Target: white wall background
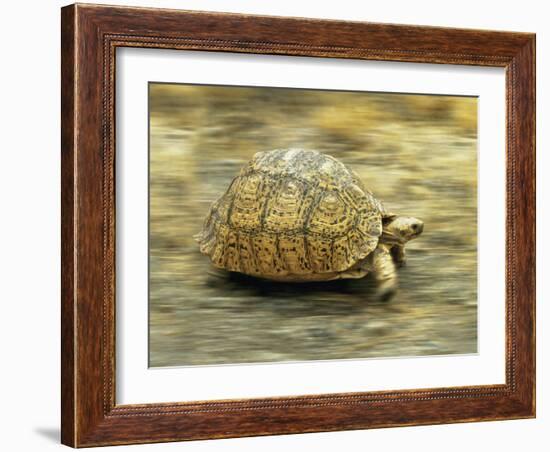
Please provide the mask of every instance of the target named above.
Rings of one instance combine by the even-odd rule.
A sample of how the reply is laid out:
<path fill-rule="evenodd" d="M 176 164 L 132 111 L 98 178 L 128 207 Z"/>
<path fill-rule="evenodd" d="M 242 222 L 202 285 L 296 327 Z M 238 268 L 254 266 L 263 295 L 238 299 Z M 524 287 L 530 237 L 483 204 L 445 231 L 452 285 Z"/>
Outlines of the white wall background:
<path fill-rule="evenodd" d="M 0 92 L 0 148 L 2 152 L 0 171 L 0 197 L 2 205 L 0 220 L 0 275 L 3 312 L 0 329 L 1 370 L 0 379 L 0 448 L 10 451 L 36 451 L 59 450 L 59 392 L 60 343 L 59 334 L 60 303 L 59 232 L 60 202 L 59 109 L 59 46 L 60 8 L 65 2 L 28 0 L 24 2 L 6 2 L 2 5 Z M 549 146 L 549 131 L 541 126 L 549 122 L 550 36 L 544 2 L 534 0 L 485 2 L 466 0 L 451 2 L 395 0 L 391 2 L 317 1 L 294 0 L 271 2 L 236 0 L 159 0 L 112 0 L 117 4 L 310 17 L 537 32 L 537 89 L 538 173 L 538 276 L 544 275 L 547 269 L 543 254 L 550 252 L 550 239 L 542 232 L 550 228 L 550 216 L 543 208 L 550 196 L 550 178 L 544 177 L 544 170 L 550 170 L 550 155 L 542 151 Z M 538 277 L 537 337 L 538 343 L 538 414 L 536 420 L 527 420 L 268 437 L 121 447 L 114 450 L 254 451 L 305 450 L 357 450 L 460 451 L 485 448 L 502 452 L 523 449 L 534 451 L 547 450 L 549 441 L 543 442 L 543 432 L 550 430 L 550 408 L 548 365 L 550 356 L 546 351 L 550 336 L 544 330 L 550 311 L 543 298 L 549 287 L 544 277 Z"/>

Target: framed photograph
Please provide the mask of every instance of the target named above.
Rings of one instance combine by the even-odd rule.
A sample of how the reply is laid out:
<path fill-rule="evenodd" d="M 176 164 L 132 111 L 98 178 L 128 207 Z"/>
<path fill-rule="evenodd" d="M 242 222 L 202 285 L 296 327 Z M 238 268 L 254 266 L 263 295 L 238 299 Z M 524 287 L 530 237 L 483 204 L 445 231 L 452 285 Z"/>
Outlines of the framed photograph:
<path fill-rule="evenodd" d="M 76 4 L 62 10 L 62 443 L 78 447 L 525 418 L 535 417 L 535 35 L 520 33 Z"/>

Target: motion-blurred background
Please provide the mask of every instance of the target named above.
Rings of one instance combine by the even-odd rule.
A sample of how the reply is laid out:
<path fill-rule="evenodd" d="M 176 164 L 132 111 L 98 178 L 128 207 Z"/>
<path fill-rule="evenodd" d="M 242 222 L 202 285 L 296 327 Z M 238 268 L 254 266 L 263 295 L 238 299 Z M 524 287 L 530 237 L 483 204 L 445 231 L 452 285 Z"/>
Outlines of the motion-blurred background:
<path fill-rule="evenodd" d="M 149 358 L 151 366 L 191 365 L 476 353 L 477 347 L 477 99 L 466 97 L 264 88 L 163 84 L 151 83 L 149 89 L 150 117 L 150 290 Z M 303 285 L 274 283 L 214 272 L 208 258 L 200 254 L 192 235 L 198 233 L 211 202 L 221 196 L 234 176 L 256 151 L 296 146 L 328 153 L 353 168 L 390 211 L 421 218 L 425 224 L 424 234 L 408 244 L 408 265 L 399 270 L 400 292 L 388 303 L 377 301 L 370 278 Z"/>

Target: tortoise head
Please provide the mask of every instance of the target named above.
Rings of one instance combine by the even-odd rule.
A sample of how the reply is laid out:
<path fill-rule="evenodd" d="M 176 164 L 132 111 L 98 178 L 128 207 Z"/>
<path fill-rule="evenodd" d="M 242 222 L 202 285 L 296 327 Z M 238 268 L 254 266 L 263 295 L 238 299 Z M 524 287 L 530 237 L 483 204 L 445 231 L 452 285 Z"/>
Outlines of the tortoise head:
<path fill-rule="evenodd" d="M 383 228 L 381 239 L 383 243 L 399 243 L 403 244 L 419 236 L 423 231 L 424 223 L 420 220 L 414 217 L 400 216 L 391 214 L 384 217 L 382 222 Z"/>

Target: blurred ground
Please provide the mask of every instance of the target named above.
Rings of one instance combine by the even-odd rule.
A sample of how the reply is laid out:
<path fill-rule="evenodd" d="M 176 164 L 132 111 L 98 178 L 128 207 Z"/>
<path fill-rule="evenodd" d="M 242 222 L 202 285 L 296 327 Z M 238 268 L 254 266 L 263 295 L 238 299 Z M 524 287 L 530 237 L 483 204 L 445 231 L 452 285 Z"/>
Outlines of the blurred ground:
<path fill-rule="evenodd" d="M 473 353 L 477 351 L 477 105 L 476 98 L 261 88 L 247 88 L 150 84 L 150 366 L 168 366 L 208 364 Z M 229 276 L 214 272 L 207 257 L 201 255 L 192 236 L 199 232 L 210 204 L 224 192 L 232 178 L 256 151 L 285 147 L 303 147 L 328 153 L 353 168 L 389 210 L 421 218 L 426 225 L 422 236 L 408 245 L 408 265 L 399 270 L 400 292 L 388 304 L 375 300 L 371 278 L 306 285 L 271 283 L 237 275 Z"/>

